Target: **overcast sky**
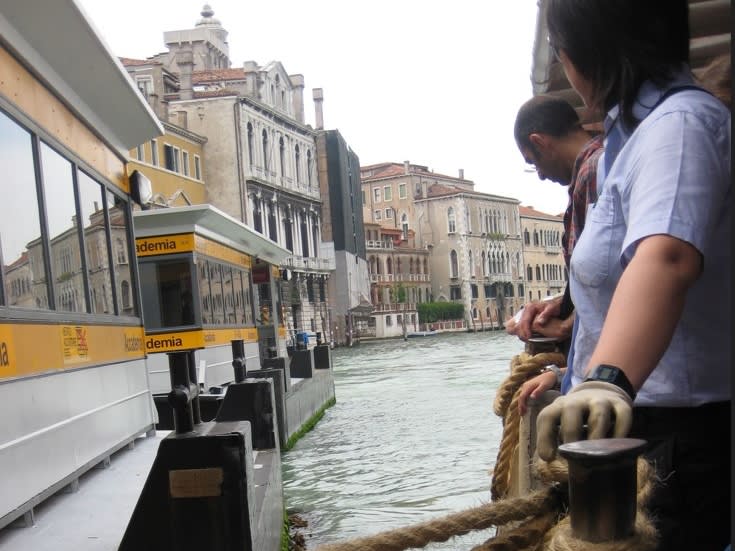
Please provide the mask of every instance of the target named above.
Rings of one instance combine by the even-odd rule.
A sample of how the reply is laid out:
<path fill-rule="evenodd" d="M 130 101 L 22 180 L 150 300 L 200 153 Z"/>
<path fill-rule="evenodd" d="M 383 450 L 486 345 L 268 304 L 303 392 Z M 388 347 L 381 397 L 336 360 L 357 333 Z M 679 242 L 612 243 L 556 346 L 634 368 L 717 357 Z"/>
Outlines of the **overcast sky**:
<path fill-rule="evenodd" d="M 457 176 L 460 168 L 478 191 L 517 198 L 523 204 L 551 214 L 563 213 L 567 200 L 566 189 L 528 172 L 511 134 L 517 108 L 532 95 L 530 76 L 537 7 L 536 0 L 485 1 L 473 0 L 373 0 L 359 3 L 346 0 L 282 0 L 278 1 L 210 0 L 211 7 L 227 32 L 232 66 L 237 68 L 250 59 L 261 65 L 280 60 L 288 74 L 303 74 L 306 123 L 314 125 L 313 87 L 324 89 L 324 121 L 326 129 L 338 129 L 364 165 L 408 160 L 442 174 Z M 193 28 L 204 4 L 204 0 L 77 0 L 116 56 L 143 59 L 165 50 L 163 31 Z"/>

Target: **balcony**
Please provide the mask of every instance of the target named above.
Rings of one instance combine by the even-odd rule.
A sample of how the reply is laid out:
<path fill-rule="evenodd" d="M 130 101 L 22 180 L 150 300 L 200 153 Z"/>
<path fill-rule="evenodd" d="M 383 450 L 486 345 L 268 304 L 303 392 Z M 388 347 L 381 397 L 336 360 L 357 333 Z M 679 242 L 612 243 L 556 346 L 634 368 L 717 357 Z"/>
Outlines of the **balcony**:
<path fill-rule="evenodd" d="M 548 254 L 559 254 L 563 251 L 562 250 L 561 246 L 555 245 L 546 245 L 545 248 L 545 252 Z"/>
<path fill-rule="evenodd" d="M 566 282 L 563 280 L 549 280 L 548 283 L 549 287 L 556 288 L 562 288 L 566 286 Z"/>
<path fill-rule="evenodd" d="M 428 282 L 429 278 L 428 274 L 370 274 L 370 282 Z"/>
<path fill-rule="evenodd" d="M 513 282 L 512 273 L 495 273 L 488 276 L 487 275 L 487 279 L 492 283 Z"/>
<path fill-rule="evenodd" d="M 369 249 L 393 249 L 394 247 L 392 241 L 386 241 L 388 242 L 372 240 L 366 240 L 366 247 Z"/>
<path fill-rule="evenodd" d="M 330 271 L 334 271 L 336 267 L 334 258 L 306 257 L 294 255 L 287 258 L 284 265 L 295 270 L 301 270 Z"/>
<path fill-rule="evenodd" d="M 383 313 L 395 313 L 412 312 L 416 312 L 416 303 L 379 303 L 374 306 L 374 310 L 371 312 L 372 314 Z"/>

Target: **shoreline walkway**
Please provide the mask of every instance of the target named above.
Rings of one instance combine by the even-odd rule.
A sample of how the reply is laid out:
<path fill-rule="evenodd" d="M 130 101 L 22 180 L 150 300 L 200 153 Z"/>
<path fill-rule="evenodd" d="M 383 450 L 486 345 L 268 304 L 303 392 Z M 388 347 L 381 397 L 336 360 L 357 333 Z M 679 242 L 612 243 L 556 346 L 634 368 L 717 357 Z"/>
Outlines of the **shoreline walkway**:
<path fill-rule="evenodd" d="M 103 468 L 104 462 L 88 471 L 78 479 L 78 491 L 72 492 L 64 488 L 34 508 L 35 522 L 33 526 L 24 526 L 22 517 L 0 531 L 0 550 L 9 551 L 116 551 L 121 540 L 156 455 L 160 442 L 170 431 L 157 431 L 154 437 L 140 436 L 127 446 L 110 456 L 109 466 Z M 48 461 L 53 461 L 53 450 L 49 450 Z"/>

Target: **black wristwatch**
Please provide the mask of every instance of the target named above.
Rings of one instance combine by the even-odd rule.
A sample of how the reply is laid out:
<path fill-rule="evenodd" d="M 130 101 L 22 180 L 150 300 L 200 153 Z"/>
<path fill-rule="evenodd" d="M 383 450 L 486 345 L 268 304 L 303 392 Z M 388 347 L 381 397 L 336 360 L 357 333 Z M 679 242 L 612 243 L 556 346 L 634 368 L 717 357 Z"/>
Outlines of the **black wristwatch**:
<path fill-rule="evenodd" d="M 610 383 L 616 385 L 628 394 L 631 398 L 631 400 L 635 400 L 636 394 L 631 383 L 623 371 L 619 368 L 615 366 L 604 364 L 600 364 L 591 370 L 585 380 L 586 381 L 601 381 Z"/>

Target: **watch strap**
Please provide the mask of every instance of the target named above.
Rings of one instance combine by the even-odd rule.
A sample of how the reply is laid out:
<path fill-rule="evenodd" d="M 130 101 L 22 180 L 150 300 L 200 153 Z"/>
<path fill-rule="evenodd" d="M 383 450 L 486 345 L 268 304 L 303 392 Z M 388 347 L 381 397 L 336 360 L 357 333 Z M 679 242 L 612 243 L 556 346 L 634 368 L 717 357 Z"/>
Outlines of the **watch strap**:
<path fill-rule="evenodd" d="M 631 383 L 623 371 L 616 366 L 605 364 L 599 364 L 590 371 L 584 381 L 603 381 L 619 387 L 630 396 L 631 400 L 635 400 L 636 392 Z"/>
<path fill-rule="evenodd" d="M 549 372 L 553 372 L 556 378 L 557 384 L 560 388 L 563 377 L 560 368 L 555 364 L 550 364 L 543 367 L 542 373 Z"/>

